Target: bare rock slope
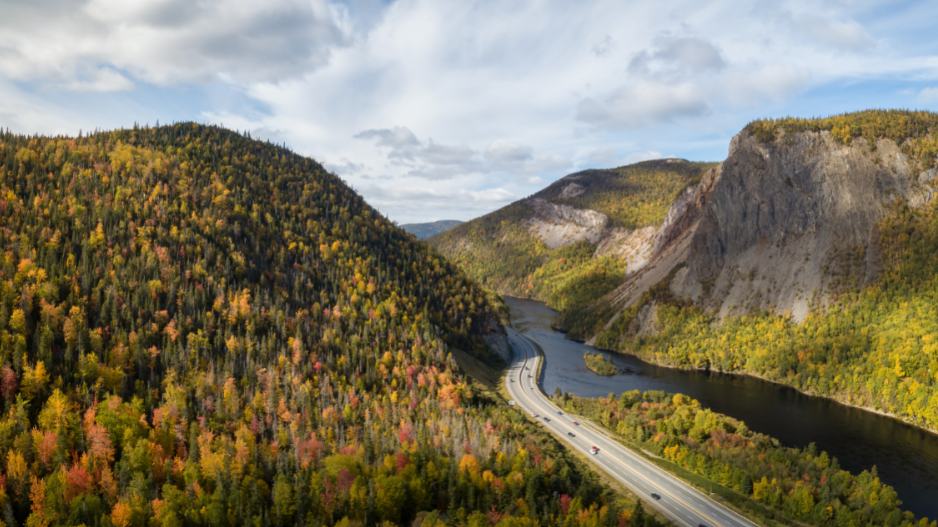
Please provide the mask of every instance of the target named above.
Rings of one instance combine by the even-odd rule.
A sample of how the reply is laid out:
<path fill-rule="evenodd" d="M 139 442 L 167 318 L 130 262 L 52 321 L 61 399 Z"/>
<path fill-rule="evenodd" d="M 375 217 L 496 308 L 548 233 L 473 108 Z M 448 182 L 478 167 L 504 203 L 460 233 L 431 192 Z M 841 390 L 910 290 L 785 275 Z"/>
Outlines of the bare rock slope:
<path fill-rule="evenodd" d="M 919 171 L 892 140 L 881 139 L 873 146 L 858 138 L 849 147 L 833 139 L 829 132 L 801 132 L 764 144 L 744 131 L 732 139 L 727 160 L 709 171 L 698 185 L 689 189 L 673 203 L 661 228 L 656 232 L 653 253 L 642 268 L 603 300 L 621 309 L 633 305 L 642 293 L 667 278 L 670 292 L 678 298 L 688 298 L 722 318 L 758 309 L 791 314 L 796 321 L 803 320 L 814 302 L 823 304 L 831 292 L 829 274 L 825 270 L 837 265 L 836 253 L 848 247 L 864 255 L 861 265 L 853 270 L 862 283 L 875 279 L 879 266 L 875 245 L 875 225 L 895 199 L 916 207 L 933 199 L 934 189 L 928 182 L 936 176 L 934 170 Z M 641 320 L 653 320 L 653 313 L 647 313 Z M 635 332 L 654 330 L 636 327 Z"/>

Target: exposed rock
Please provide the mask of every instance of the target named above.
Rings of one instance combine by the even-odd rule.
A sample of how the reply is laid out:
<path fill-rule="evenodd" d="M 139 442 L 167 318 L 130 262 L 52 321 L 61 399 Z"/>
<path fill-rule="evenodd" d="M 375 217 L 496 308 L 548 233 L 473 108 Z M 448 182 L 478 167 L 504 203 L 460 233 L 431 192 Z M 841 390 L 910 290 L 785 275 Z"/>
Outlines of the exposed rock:
<path fill-rule="evenodd" d="M 559 196 L 561 198 L 572 198 L 580 195 L 584 193 L 585 191 L 584 187 L 574 182 L 572 182 L 564 187 L 561 192 Z"/>
<path fill-rule="evenodd" d="M 824 272 L 836 247 L 866 247 L 867 259 L 859 271 L 867 282 L 876 278 L 879 264 L 875 251 L 875 223 L 885 214 L 888 204 L 898 198 L 915 207 L 933 200 L 935 170 L 916 169 L 893 141 L 879 139 L 873 152 L 863 139 L 855 139 L 850 147 L 837 142 L 826 132 L 806 132 L 782 137 L 765 145 L 743 131 L 731 140 L 729 157 L 720 166 L 710 171 L 696 188 L 688 189 L 676 200 L 656 238 L 654 255 L 645 267 L 606 298 L 625 308 L 635 302 L 641 293 L 674 273 L 668 287 L 675 296 L 693 300 L 721 317 L 762 309 L 791 314 L 796 321 L 804 320 L 813 301 L 825 303 L 828 284 Z"/>
<path fill-rule="evenodd" d="M 531 233 L 540 239 L 552 250 L 584 239 L 596 244 L 602 235 L 608 222 L 608 217 L 598 212 L 586 209 L 577 209 L 567 205 L 559 205 L 536 197 L 528 202 L 533 208 L 535 212 L 534 217 L 526 221 L 527 226 Z"/>
<path fill-rule="evenodd" d="M 659 231 L 654 227 L 647 227 L 635 230 L 619 229 L 610 229 L 598 242 L 594 256 L 598 258 L 609 255 L 616 255 L 627 263 L 626 275 L 630 275 L 642 269 L 650 260 L 654 252 L 654 246 Z"/>

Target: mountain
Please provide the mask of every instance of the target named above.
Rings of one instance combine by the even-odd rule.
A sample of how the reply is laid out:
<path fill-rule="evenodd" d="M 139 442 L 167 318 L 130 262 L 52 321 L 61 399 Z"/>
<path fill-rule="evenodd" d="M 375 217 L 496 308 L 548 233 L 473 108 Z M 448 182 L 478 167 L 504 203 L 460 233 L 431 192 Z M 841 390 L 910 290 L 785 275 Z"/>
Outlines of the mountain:
<path fill-rule="evenodd" d="M 602 348 L 635 354 L 645 359 L 670 366 L 745 373 L 790 385 L 804 392 L 892 415 L 918 426 L 938 431 L 938 234 L 935 155 L 938 150 L 938 115 L 929 112 L 867 111 L 819 119 L 786 119 L 753 121 L 731 141 L 727 159 L 681 186 L 671 185 L 677 197 L 641 229 L 613 238 L 595 209 L 567 208 L 546 226 L 580 241 L 551 251 L 534 242 L 525 247 L 532 265 L 514 274 L 492 262 L 493 251 L 506 251 L 530 232 L 545 233 L 534 197 L 497 213 L 511 225 L 498 230 L 484 217 L 432 240 L 442 252 L 454 255 L 470 275 L 489 273 L 488 287 L 545 299 L 560 310 L 556 325 Z M 571 274 L 581 276 L 578 286 L 556 294 Z M 542 191 L 551 196 L 571 183 L 562 181 Z M 552 290 L 537 280 L 560 277 Z M 565 251 L 566 269 L 554 251 Z"/>
<path fill-rule="evenodd" d="M 653 249 L 653 238 L 674 198 L 699 181 L 705 171 L 717 163 L 695 163 L 675 158 L 644 162 L 608 170 L 589 170 L 569 175 L 531 196 L 430 239 L 429 243 L 456 262 L 477 282 L 500 293 L 542 300 L 561 311 L 561 325 L 568 325 L 583 313 L 585 308 L 620 285 L 647 261 Z"/>
<path fill-rule="evenodd" d="M 867 111 L 820 119 L 784 119 L 753 122 L 731 141 L 728 157 L 672 205 L 665 223 L 656 234 L 657 247 L 647 264 L 614 291 L 597 300 L 590 309 L 602 323 L 586 329 L 600 347 L 631 352 L 663 364 L 747 373 L 794 386 L 805 392 L 886 413 L 931 430 L 938 430 L 938 362 L 934 340 L 938 330 L 938 212 L 935 153 L 938 149 L 938 115 L 929 112 Z"/>
<path fill-rule="evenodd" d="M 464 222 L 457 220 L 440 220 L 434 222 L 406 224 L 399 226 L 404 230 L 414 235 L 419 239 L 426 239 L 435 236 L 461 224 Z"/>
<path fill-rule="evenodd" d="M 74 138 L 0 134 L 0 450 L 0 525 L 318 525 L 467 525 L 568 525 L 577 519 L 603 526 L 619 522 L 622 502 L 554 441 L 464 373 L 454 358 L 477 369 L 503 366 L 505 336 L 498 321 L 499 303 L 439 254 L 389 222 L 337 178 L 310 159 L 220 128 L 185 123 L 102 133 Z M 561 511 L 556 496 L 579 504 Z"/>

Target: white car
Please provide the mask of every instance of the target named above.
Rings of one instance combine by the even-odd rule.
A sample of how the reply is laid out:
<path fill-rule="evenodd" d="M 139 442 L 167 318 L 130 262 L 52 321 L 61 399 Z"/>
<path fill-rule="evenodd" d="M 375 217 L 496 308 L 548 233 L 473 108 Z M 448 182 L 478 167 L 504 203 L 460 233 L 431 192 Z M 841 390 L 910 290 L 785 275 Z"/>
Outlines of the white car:
<path fill-rule="evenodd" d="M 594 455 L 598 454 L 599 449 L 597 447 L 593 446 L 592 446 L 590 450 L 590 452 L 593 456 Z"/>

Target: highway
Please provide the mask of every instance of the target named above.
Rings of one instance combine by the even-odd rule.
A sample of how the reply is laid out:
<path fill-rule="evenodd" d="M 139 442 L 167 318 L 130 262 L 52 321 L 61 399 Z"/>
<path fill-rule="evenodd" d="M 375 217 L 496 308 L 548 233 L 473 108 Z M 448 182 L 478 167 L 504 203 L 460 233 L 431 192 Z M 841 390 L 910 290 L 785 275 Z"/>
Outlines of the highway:
<path fill-rule="evenodd" d="M 509 328 L 507 333 L 514 356 L 508 372 L 507 390 L 514 402 L 530 415 L 536 414 L 539 422 L 555 433 L 571 448 L 588 456 L 606 472 L 626 486 L 648 506 L 660 511 L 676 525 L 691 527 L 705 526 L 752 527 L 756 525 L 670 474 L 598 431 L 600 427 L 578 417 L 568 415 L 550 402 L 539 389 L 536 376 L 540 357 L 533 343 L 523 335 Z M 599 451 L 591 456 L 591 449 L 594 445 Z M 660 500 L 653 499 L 652 493 L 659 494 Z"/>

